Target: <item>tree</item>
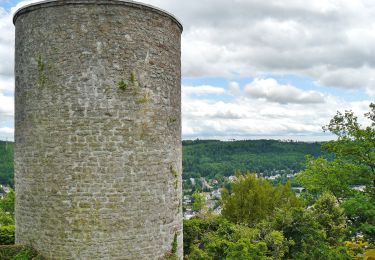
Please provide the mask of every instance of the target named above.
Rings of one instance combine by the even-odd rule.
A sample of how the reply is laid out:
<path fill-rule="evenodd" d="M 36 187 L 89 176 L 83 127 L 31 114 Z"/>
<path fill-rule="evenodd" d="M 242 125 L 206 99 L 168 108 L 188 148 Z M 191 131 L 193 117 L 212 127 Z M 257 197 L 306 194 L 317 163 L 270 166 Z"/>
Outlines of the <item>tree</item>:
<path fill-rule="evenodd" d="M 188 259 L 192 260 L 205 259 L 237 259 L 281 259 L 288 250 L 289 241 L 285 238 L 281 232 L 273 230 L 262 230 L 234 224 L 219 216 L 208 215 L 204 218 L 194 218 L 184 221 L 184 252 Z"/>
<path fill-rule="evenodd" d="M 339 200 L 348 197 L 352 192 L 350 185 L 352 183 L 351 178 L 352 180 L 353 169 L 352 165 L 348 165 L 341 161 L 336 159 L 332 161 L 330 161 L 322 157 L 316 158 L 310 156 L 306 156 L 306 169 L 302 173 L 297 176 L 297 180 L 302 184 L 302 186 L 315 196 L 315 199 L 321 195 L 326 192 L 330 192 Z"/>
<path fill-rule="evenodd" d="M 291 191 L 290 184 L 282 185 L 276 187 L 272 186 L 270 182 L 262 178 L 256 178 L 255 174 L 251 174 L 247 173 L 246 175 L 237 175 L 238 179 L 236 182 L 232 183 L 232 191 L 230 192 L 224 190 L 223 195 L 223 206 L 222 215 L 234 223 L 246 225 L 250 227 L 254 227 L 258 223 L 263 220 L 272 219 L 276 208 L 292 208 L 300 205 L 300 204 L 294 193 Z"/>
<path fill-rule="evenodd" d="M 331 194 L 327 193 L 320 197 L 312 207 L 306 208 L 302 207 L 300 202 L 291 189 L 290 184 L 274 187 L 265 179 L 258 179 L 253 173 L 244 175 L 237 175 L 237 181 L 232 183 L 232 191 L 223 193 L 223 207 L 222 216 L 217 217 L 209 214 L 203 215 L 184 221 L 184 251 L 187 259 L 304 259 L 351 259 L 346 250 L 341 244 L 346 231 L 344 215 L 335 197 Z"/>
<path fill-rule="evenodd" d="M 193 202 L 192 207 L 193 211 L 200 212 L 205 206 L 205 199 L 204 194 L 201 193 L 196 191 L 192 194 Z"/>
<path fill-rule="evenodd" d="M 332 193 L 343 208 L 347 217 L 347 223 L 351 231 L 351 235 L 364 234 L 367 240 L 375 241 L 375 134 L 375 103 L 370 103 L 370 111 L 364 115 L 369 122 L 369 126 L 364 126 L 359 123 L 357 118 L 352 111 L 338 112 L 323 129 L 337 135 L 337 140 L 329 141 L 321 146 L 328 152 L 333 154 L 333 160 L 328 160 L 322 157 L 318 158 L 308 157 L 305 171 L 297 177 L 300 182 L 315 199 L 327 192 Z M 352 187 L 357 184 L 366 185 L 367 188 L 362 192 L 356 191 Z"/>
<path fill-rule="evenodd" d="M 15 238 L 14 214 L 14 212 L 15 194 L 13 190 L 9 191 L 4 197 L 0 199 L 0 244 L 6 245 L 10 244 L 14 244 Z"/>
<path fill-rule="evenodd" d="M 15 201 L 15 194 L 13 190 L 12 190 L 7 193 L 6 194 L 1 200 L 0 198 L 0 209 L 1 209 L 5 212 L 7 212 L 13 215 L 14 215 Z"/>
<path fill-rule="evenodd" d="M 368 241 L 375 243 L 375 200 L 373 197 L 361 192 L 356 192 L 354 196 L 346 200 L 341 204 L 344 209 L 348 220 L 349 226 L 352 236 L 358 233 L 363 233 Z"/>
<path fill-rule="evenodd" d="M 322 227 L 325 232 L 325 236 L 328 243 L 333 246 L 337 245 L 342 242 L 345 236 L 347 231 L 346 226 L 344 210 L 340 208 L 338 203 L 336 199 L 332 194 L 328 193 L 324 193 L 316 202 L 312 208 L 312 213 L 314 217 L 318 224 Z"/>
<path fill-rule="evenodd" d="M 370 112 L 364 115 L 370 121 L 370 125 L 365 127 L 358 123 L 358 120 L 352 111 L 347 111 L 343 114 L 338 112 L 327 126 L 323 127 L 324 131 L 329 131 L 337 136 L 337 140 L 330 141 L 322 145 L 322 149 L 334 154 L 334 160 L 327 160 L 321 157 L 315 159 L 312 157 L 307 157 L 307 162 L 306 169 L 298 178 L 304 187 L 311 191 L 321 194 L 328 190 L 338 198 L 351 197 L 351 185 L 359 184 L 366 184 L 368 187 L 367 192 L 375 196 L 375 103 L 370 104 Z"/>
<path fill-rule="evenodd" d="M 348 165 L 351 165 L 358 175 L 364 181 L 366 181 L 373 194 L 375 187 L 375 103 L 370 103 L 370 112 L 366 113 L 365 117 L 370 121 L 370 125 L 365 127 L 358 123 L 358 120 L 352 111 L 347 111 L 343 114 L 339 112 L 333 118 L 328 125 L 323 128 L 325 131 L 329 131 L 337 136 L 337 140 L 326 143 L 323 147 L 326 150 L 335 154 L 335 157 L 340 159 Z"/>
<path fill-rule="evenodd" d="M 334 238 L 328 237 L 324 226 L 319 223 L 319 218 L 313 210 L 306 209 L 299 207 L 288 210 L 279 210 L 273 221 L 273 228 L 282 232 L 286 239 L 293 242 L 289 247 L 289 249 L 285 256 L 285 259 L 351 259 L 345 250 L 345 248 L 340 246 L 340 241 L 335 241 L 337 242 L 333 245 L 328 242 L 336 240 Z"/>

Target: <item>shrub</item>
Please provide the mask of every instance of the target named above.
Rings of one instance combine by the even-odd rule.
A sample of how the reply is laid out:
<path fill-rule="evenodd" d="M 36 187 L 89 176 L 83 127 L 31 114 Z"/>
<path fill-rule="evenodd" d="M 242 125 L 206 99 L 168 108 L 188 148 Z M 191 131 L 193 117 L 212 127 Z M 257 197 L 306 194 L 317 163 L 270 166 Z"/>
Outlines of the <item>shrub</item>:
<path fill-rule="evenodd" d="M 0 259 L 3 260 L 44 260 L 45 258 L 38 254 L 38 252 L 32 248 L 28 246 L 20 245 L 0 245 Z"/>
<path fill-rule="evenodd" d="M 0 226 L 0 244 L 3 245 L 9 245 L 14 244 L 15 240 L 15 226 L 13 225 L 7 225 L 5 226 Z"/>

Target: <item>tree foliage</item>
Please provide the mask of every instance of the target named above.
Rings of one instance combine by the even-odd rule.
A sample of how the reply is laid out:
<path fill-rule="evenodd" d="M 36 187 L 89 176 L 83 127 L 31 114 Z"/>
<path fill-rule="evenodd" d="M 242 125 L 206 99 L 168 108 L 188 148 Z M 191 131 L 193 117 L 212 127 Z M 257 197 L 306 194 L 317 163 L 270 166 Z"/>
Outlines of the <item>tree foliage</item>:
<path fill-rule="evenodd" d="M 337 136 L 337 140 L 329 142 L 323 145 L 323 149 L 334 153 L 336 158 L 338 158 L 346 164 L 352 166 L 353 174 L 355 174 L 369 185 L 369 189 L 373 192 L 375 185 L 375 103 L 370 103 L 370 112 L 366 113 L 365 116 L 371 123 L 367 126 L 363 126 L 359 123 L 357 118 L 352 111 L 345 111 L 345 113 L 337 112 L 337 113 L 327 126 L 323 127 L 325 131 L 329 131 Z"/>
<path fill-rule="evenodd" d="M 11 214 L 14 215 L 15 203 L 15 192 L 12 190 L 9 191 L 9 192 L 5 194 L 5 196 L 1 199 L 0 200 L 0 209 L 4 210 L 3 211 Z"/>
<path fill-rule="evenodd" d="M 0 141 L 0 184 L 9 186 L 14 187 L 14 142 Z"/>
<path fill-rule="evenodd" d="M 325 238 L 327 242 L 331 245 L 337 245 L 338 242 L 342 242 L 346 234 L 347 228 L 345 220 L 345 216 L 344 211 L 339 205 L 336 199 L 336 197 L 329 193 L 324 193 L 315 203 L 312 208 L 312 213 L 316 221 L 325 232 Z"/>
<path fill-rule="evenodd" d="M 318 158 L 308 157 L 306 169 L 303 173 L 298 176 L 298 180 L 316 200 L 326 192 L 329 192 L 333 194 L 344 210 L 349 228 L 353 237 L 359 234 L 363 234 L 370 241 L 375 242 L 375 104 L 371 103 L 369 112 L 364 115 L 369 123 L 366 127 L 359 123 L 357 118 L 352 111 L 338 112 L 323 129 L 336 135 L 338 139 L 323 144 L 322 148 L 329 152 L 334 154 L 333 160 L 329 160 L 322 158 Z M 366 189 L 363 191 L 354 190 L 353 187 L 359 184 L 365 185 Z"/>
<path fill-rule="evenodd" d="M 315 156 L 323 155 L 320 148 L 320 143 L 285 142 L 274 140 L 243 140 L 226 142 L 217 140 L 187 140 L 183 142 L 183 179 L 205 177 L 211 179 L 219 179 L 224 176 L 231 176 L 237 169 L 243 172 L 247 171 L 261 173 L 265 175 L 274 175 L 276 171 L 298 172 L 305 168 L 305 155 L 308 154 Z"/>
<path fill-rule="evenodd" d="M 284 256 L 288 249 L 289 241 L 285 238 L 281 232 L 273 230 L 262 230 L 259 228 L 251 228 L 235 224 L 219 216 L 208 215 L 204 218 L 195 218 L 184 221 L 184 252 L 188 259 L 265 259 L 280 259 Z"/>
<path fill-rule="evenodd" d="M 14 212 L 15 195 L 13 190 L 9 191 L 4 197 L 0 199 L 0 245 L 7 245 L 14 244 L 15 239 Z"/>
<path fill-rule="evenodd" d="M 205 199 L 204 194 L 196 191 L 196 192 L 193 193 L 192 196 L 193 201 L 192 206 L 193 211 L 198 212 L 200 212 L 205 206 Z"/>
<path fill-rule="evenodd" d="M 326 193 L 322 196 L 309 208 L 305 208 L 292 191 L 290 185 L 283 185 L 274 187 L 266 180 L 257 178 L 252 174 L 238 175 L 238 179 L 232 186 L 232 192 L 223 195 L 223 211 L 221 216 L 204 215 L 184 221 L 184 251 L 187 259 L 330 259 L 351 259 L 344 246 L 343 240 L 347 231 L 344 214 L 335 197 L 331 193 Z"/>
<path fill-rule="evenodd" d="M 282 185 L 275 187 L 268 181 L 262 178 L 257 179 L 255 174 L 251 174 L 241 175 L 237 172 L 238 179 L 239 180 L 233 183 L 231 193 L 224 189 L 223 196 L 223 206 L 222 215 L 234 223 L 246 225 L 252 227 L 262 220 L 268 220 L 273 218 L 277 208 L 283 208 L 288 209 L 294 207 L 301 205 L 300 204 L 294 193 L 291 191 L 290 184 Z"/>
<path fill-rule="evenodd" d="M 361 192 L 356 192 L 354 196 L 344 201 L 341 206 L 344 208 L 348 221 L 349 228 L 353 237 L 359 232 L 365 235 L 368 240 L 374 243 L 375 241 L 375 200 L 373 197 Z"/>

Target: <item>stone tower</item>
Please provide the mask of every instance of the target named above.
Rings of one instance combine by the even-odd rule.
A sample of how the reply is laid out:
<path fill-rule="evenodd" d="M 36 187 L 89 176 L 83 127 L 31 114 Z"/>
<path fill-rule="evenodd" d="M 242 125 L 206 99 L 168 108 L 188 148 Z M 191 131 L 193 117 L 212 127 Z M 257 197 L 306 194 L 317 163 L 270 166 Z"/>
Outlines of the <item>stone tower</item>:
<path fill-rule="evenodd" d="M 21 8 L 14 16 L 16 31 L 16 59 L 15 64 L 16 86 L 15 180 L 16 192 L 16 242 L 31 245 L 49 259 L 161 259 L 169 254 L 175 254 L 182 260 L 181 145 L 180 43 L 182 26 L 173 16 L 157 8 L 131 1 L 109 0 L 59 0 L 41 2 Z"/>

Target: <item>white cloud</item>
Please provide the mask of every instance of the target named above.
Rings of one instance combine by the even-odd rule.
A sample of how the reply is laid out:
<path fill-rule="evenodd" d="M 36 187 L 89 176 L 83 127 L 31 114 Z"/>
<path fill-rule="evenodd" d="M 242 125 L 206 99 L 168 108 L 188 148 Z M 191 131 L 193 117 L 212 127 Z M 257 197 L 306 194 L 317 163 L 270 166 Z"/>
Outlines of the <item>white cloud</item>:
<path fill-rule="evenodd" d="M 14 128 L 6 127 L 0 127 L 0 140 L 6 140 L 13 141 L 14 139 Z"/>
<path fill-rule="evenodd" d="M 348 89 L 364 88 L 373 87 L 375 78 L 375 69 L 364 66 L 359 68 L 344 68 L 332 69 L 328 70 L 326 69 L 322 69 L 317 82 L 318 84 L 326 86 L 334 86 L 343 88 Z"/>
<path fill-rule="evenodd" d="M 164 8 L 173 13 L 182 20 L 185 29 L 182 37 L 183 54 L 183 75 L 196 77 L 203 76 L 257 76 L 267 73 L 283 73 L 304 75 L 311 77 L 320 84 L 332 87 L 360 89 L 364 90 L 369 88 L 368 76 L 375 74 L 375 53 L 373 49 L 375 42 L 375 2 L 366 0 L 359 1 L 345 0 L 317 0 L 311 1 L 289 0 L 280 1 L 276 0 L 238 0 L 234 1 L 218 0 L 213 3 L 211 0 L 189 1 L 159 0 L 146 0 L 144 1 Z"/>
<path fill-rule="evenodd" d="M 14 140 L 14 97 L 9 95 L 14 95 L 14 27 L 12 20 L 14 12 L 20 7 L 33 2 L 38 2 L 35 0 L 30 1 L 24 1 L 20 2 L 8 12 L 4 8 L 0 7 L 0 140 L 5 139 Z"/>
<path fill-rule="evenodd" d="M 229 90 L 232 95 L 239 95 L 241 93 L 241 89 L 238 82 L 232 81 L 229 84 Z"/>
<path fill-rule="evenodd" d="M 290 103 L 303 104 L 311 104 L 324 103 L 325 101 L 322 93 L 314 91 L 304 91 L 290 85 L 284 85 L 280 84 L 275 80 L 271 78 L 265 79 L 261 79 L 255 78 L 250 84 L 246 85 L 245 89 L 245 93 L 248 97 L 253 98 L 260 99 L 264 99 L 268 101 L 273 102 L 284 104 Z"/>
<path fill-rule="evenodd" d="M 328 124 L 330 119 L 334 116 L 337 110 L 342 111 L 352 109 L 359 117 L 361 123 L 365 122 L 361 116 L 368 111 L 369 100 L 357 102 L 348 102 L 336 97 L 315 92 L 311 95 L 310 91 L 303 91 L 292 86 L 279 84 L 276 79 L 256 79 L 248 84 L 246 88 L 240 94 L 233 96 L 233 100 L 225 101 L 217 101 L 217 98 L 213 99 L 195 99 L 188 95 L 183 95 L 182 105 L 183 121 L 183 138 L 202 138 L 213 137 L 222 139 L 241 138 L 254 138 L 258 137 L 269 138 L 281 137 L 288 138 L 308 140 L 326 139 L 332 137 L 322 132 L 322 126 Z M 249 98 L 245 95 L 253 86 L 258 87 L 258 94 L 257 98 Z M 312 102 L 305 102 L 309 100 Z"/>
<path fill-rule="evenodd" d="M 0 7 L 0 61 L 1 59 L 0 66 L 0 78 L 13 76 L 14 60 L 14 27 L 12 23 L 12 15 L 4 10 L 4 9 Z"/>
<path fill-rule="evenodd" d="M 203 85 L 199 86 L 182 86 L 182 91 L 183 95 L 198 95 L 217 94 L 221 94 L 225 93 L 225 89 L 220 87 L 216 87 L 207 85 Z"/>
<path fill-rule="evenodd" d="M 9 140 L 13 140 L 14 130 L 13 126 L 14 124 L 14 98 L 10 96 L 4 96 L 0 91 L 0 140 L 8 139 Z"/>
<path fill-rule="evenodd" d="M 9 127 L 0 127 L 0 136 L 5 135 L 10 135 L 14 133 L 14 129 Z"/>
<path fill-rule="evenodd" d="M 216 76 L 236 81 L 240 76 L 257 78 L 242 90 L 237 82 L 231 81 L 227 88 L 204 85 L 183 87 L 183 136 L 215 136 L 220 137 L 247 136 L 316 135 L 321 134 L 321 126 L 327 123 L 337 110 L 353 109 L 359 116 L 367 110 L 370 100 L 363 100 L 359 102 L 349 102 L 337 97 L 325 95 L 317 91 L 300 90 L 296 84 L 284 85 L 271 78 L 264 78 L 264 75 L 279 74 L 290 74 L 309 77 L 319 85 L 346 89 L 366 91 L 370 99 L 375 98 L 375 52 L 372 48 L 375 44 L 375 2 L 368 0 L 357 1 L 349 0 L 317 0 L 311 1 L 289 0 L 237 0 L 233 1 L 221 0 L 180 1 L 170 0 L 144 0 L 144 2 L 163 8 L 179 17 L 183 21 L 184 31 L 182 38 L 182 68 L 184 77 L 201 77 Z M 9 119 L 14 114 L 12 100 L 3 94 L 13 93 L 13 48 L 14 28 L 12 24 L 12 14 L 22 5 L 39 0 L 22 1 L 10 12 L 0 9 L 0 138 L 2 132 L 13 131 Z M 225 94 L 225 101 L 218 101 Z M 206 97 L 213 94 L 215 99 Z"/>
<path fill-rule="evenodd" d="M 0 76 L 0 94 L 3 93 L 7 93 L 11 94 L 14 93 L 14 78 L 12 77 Z"/>
<path fill-rule="evenodd" d="M 1 127 L 0 130 L 0 136 L 3 135 L 8 135 L 13 134 L 14 130 L 13 128 L 5 127 Z"/>
<path fill-rule="evenodd" d="M 375 86 L 370 87 L 372 88 L 367 88 L 367 91 L 366 91 L 369 96 L 373 98 L 375 98 Z"/>
<path fill-rule="evenodd" d="M 14 98 L 10 96 L 4 96 L 4 95 L 0 93 L 0 123 L 1 125 L 2 118 L 6 118 L 13 117 L 14 115 Z"/>
<path fill-rule="evenodd" d="M 317 0 L 311 1 L 289 0 L 280 1 L 276 0 L 238 0 L 234 1 L 218 0 L 214 2 L 207 0 L 176 1 L 172 0 L 143 0 L 143 2 L 163 8 L 180 18 L 184 26 L 184 31 L 182 39 L 182 47 L 183 75 L 187 77 L 214 76 L 257 76 L 267 73 L 278 73 L 303 74 L 311 77 L 322 85 L 347 88 L 365 89 L 369 86 L 364 84 L 368 75 L 375 72 L 375 53 L 373 49 L 375 42 L 375 23 L 372 19 L 375 15 L 375 2 L 366 0 L 359 1 L 345 0 Z M 11 74 L 13 66 L 12 52 L 13 28 L 9 14 L 2 10 L 0 14 L 0 24 L 4 24 L 0 29 L 0 59 L 10 64 L 0 63 L 0 76 L 5 73 Z M 38 0 L 21 1 L 12 9 L 12 13 L 21 6 Z M 340 71 L 357 71 L 352 76 L 342 77 Z M 8 47 L 1 47 L 3 42 Z"/>

